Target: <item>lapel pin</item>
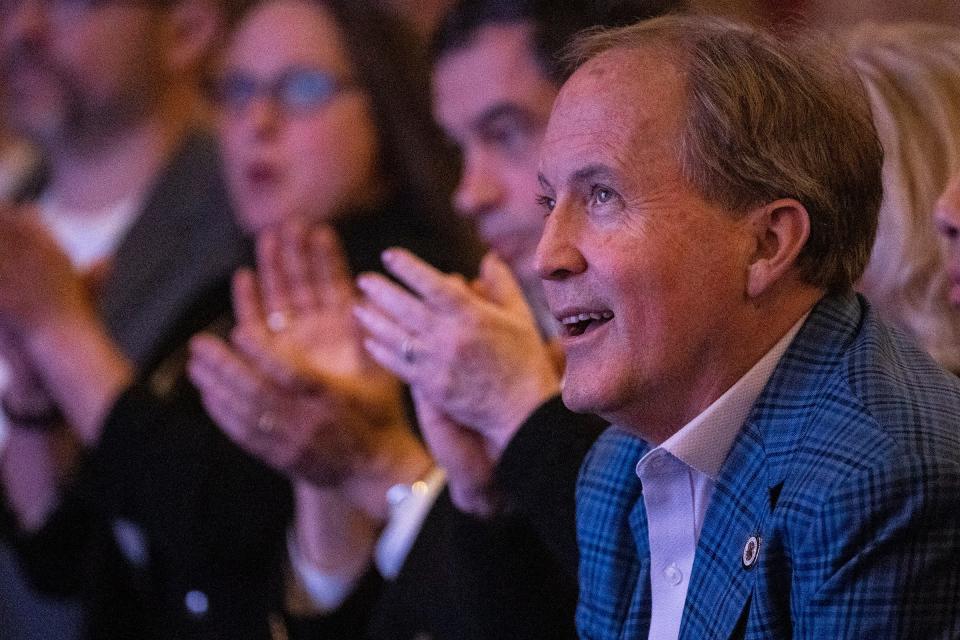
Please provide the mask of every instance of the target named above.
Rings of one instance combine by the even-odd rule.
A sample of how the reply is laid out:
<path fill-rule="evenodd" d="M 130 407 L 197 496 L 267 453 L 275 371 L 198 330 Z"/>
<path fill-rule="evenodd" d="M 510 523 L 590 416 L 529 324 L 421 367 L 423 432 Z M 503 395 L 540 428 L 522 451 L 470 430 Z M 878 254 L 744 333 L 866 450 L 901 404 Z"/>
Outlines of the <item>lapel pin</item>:
<path fill-rule="evenodd" d="M 744 568 L 747 569 L 751 568 L 755 563 L 759 556 L 759 552 L 761 541 L 760 537 L 757 535 L 751 535 L 746 542 L 742 554 L 742 563 Z"/>

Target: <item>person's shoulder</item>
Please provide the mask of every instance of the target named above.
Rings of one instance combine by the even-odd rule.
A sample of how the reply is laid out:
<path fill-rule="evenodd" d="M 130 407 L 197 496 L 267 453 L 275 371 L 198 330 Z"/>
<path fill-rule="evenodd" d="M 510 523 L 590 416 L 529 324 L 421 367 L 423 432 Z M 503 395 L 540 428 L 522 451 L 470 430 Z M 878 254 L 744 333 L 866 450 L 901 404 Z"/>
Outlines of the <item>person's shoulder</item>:
<path fill-rule="evenodd" d="M 792 428 L 779 430 L 770 449 L 789 452 L 777 458 L 786 466 L 781 475 L 808 499 L 820 492 L 829 493 L 844 485 L 857 485 L 860 479 L 879 476 L 923 476 L 919 469 L 960 469 L 960 383 L 954 375 L 943 370 L 908 337 L 884 324 L 865 300 L 859 298 L 846 306 L 859 311 L 848 318 L 853 320 L 844 329 L 836 322 L 837 342 L 832 346 L 833 360 L 812 364 L 792 354 L 796 371 L 809 371 L 791 380 L 816 379 L 805 389 L 801 403 L 796 396 L 787 399 L 794 404 Z M 823 312 L 815 312 L 814 322 L 823 322 Z"/>
<path fill-rule="evenodd" d="M 202 128 L 194 128 L 185 133 L 162 171 L 158 175 L 153 188 L 145 200 L 141 217 L 142 226 L 147 230 L 165 229 L 170 242 L 193 248 L 195 253 L 207 256 L 214 250 L 225 256 L 227 261 L 234 265 L 243 261 L 247 248 L 242 231 L 237 223 L 223 173 L 220 147 L 214 135 Z"/>
<path fill-rule="evenodd" d="M 960 462 L 960 379 L 943 369 L 909 336 L 884 324 L 872 309 L 867 308 L 861 328 L 843 360 L 843 384 L 862 410 L 864 427 L 877 432 L 877 438 L 886 442 L 891 454 L 903 457 L 918 455 L 925 457 L 948 456 Z"/>
<path fill-rule="evenodd" d="M 757 406 L 753 418 L 759 428 L 770 476 L 796 486 L 806 499 L 844 483 L 856 476 L 894 467 L 930 464 L 960 464 L 960 385 L 954 375 L 943 370 L 905 335 L 884 325 L 864 298 L 852 295 L 828 298 L 815 308 L 778 366 Z"/>
<path fill-rule="evenodd" d="M 210 208 L 211 203 L 217 209 L 224 209 L 229 214 L 229 202 L 222 167 L 222 156 L 218 141 L 212 133 L 202 128 L 194 128 L 185 132 L 170 155 L 165 166 L 158 175 L 151 195 L 154 200 L 158 199 L 174 203 L 182 200 L 184 204 L 195 203 L 196 207 Z"/>

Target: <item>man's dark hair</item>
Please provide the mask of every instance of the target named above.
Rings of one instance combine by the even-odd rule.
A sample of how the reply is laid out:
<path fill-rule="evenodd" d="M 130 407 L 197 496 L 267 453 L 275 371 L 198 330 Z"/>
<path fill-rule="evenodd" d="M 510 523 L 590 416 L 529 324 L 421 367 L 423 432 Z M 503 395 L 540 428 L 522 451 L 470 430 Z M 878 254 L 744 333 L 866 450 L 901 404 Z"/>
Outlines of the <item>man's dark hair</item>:
<path fill-rule="evenodd" d="M 562 59 L 563 50 L 576 34 L 586 29 L 598 27 L 618 27 L 630 25 L 638 21 L 685 9 L 687 5 L 686 0 L 459 0 L 447 14 L 437 30 L 432 46 L 432 55 L 434 62 L 454 50 L 468 46 L 479 29 L 492 24 L 526 22 L 534 27 L 534 54 L 547 77 L 560 85 L 571 72 Z"/>

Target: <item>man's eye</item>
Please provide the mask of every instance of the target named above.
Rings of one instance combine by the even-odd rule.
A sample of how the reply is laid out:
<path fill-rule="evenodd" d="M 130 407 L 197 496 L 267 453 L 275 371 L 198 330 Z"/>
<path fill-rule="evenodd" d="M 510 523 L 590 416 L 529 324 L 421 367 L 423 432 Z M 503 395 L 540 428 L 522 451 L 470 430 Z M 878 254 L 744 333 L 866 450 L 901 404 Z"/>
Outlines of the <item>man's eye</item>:
<path fill-rule="evenodd" d="M 536 200 L 538 205 L 550 211 L 554 209 L 556 205 L 556 201 L 555 199 L 545 195 L 539 195 Z"/>
<path fill-rule="evenodd" d="M 592 190 L 592 199 L 598 204 L 605 204 L 613 200 L 616 194 L 611 189 L 600 186 L 595 186 Z"/>
<path fill-rule="evenodd" d="M 488 144 L 502 151 L 510 153 L 522 153 L 529 147 L 530 135 L 530 130 L 523 122 L 510 119 L 503 119 L 495 122 L 488 123 L 481 132 L 481 138 Z"/>

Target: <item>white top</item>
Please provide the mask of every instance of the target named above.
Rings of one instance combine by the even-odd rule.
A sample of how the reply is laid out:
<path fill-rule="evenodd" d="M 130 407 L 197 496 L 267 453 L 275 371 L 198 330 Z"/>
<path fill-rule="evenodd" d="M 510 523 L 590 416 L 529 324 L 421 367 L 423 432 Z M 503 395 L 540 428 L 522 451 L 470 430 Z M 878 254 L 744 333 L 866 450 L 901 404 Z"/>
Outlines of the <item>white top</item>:
<path fill-rule="evenodd" d="M 111 256 L 136 220 L 140 211 L 139 198 L 133 197 L 127 198 L 98 211 L 78 211 L 63 207 L 51 198 L 44 197 L 38 202 L 40 219 L 78 270 L 85 270 L 97 262 Z"/>
<path fill-rule="evenodd" d="M 651 640 L 668 640 L 678 637 L 697 544 L 707 509 L 719 472 L 748 415 L 776 366 L 806 318 L 806 313 L 750 370 L 705 410 L 659 446 L 647 452 L 636 465 L 636 472 L 642 483 L 642 492 L 648 525 L 652 606 L 649 636 Z"/>

